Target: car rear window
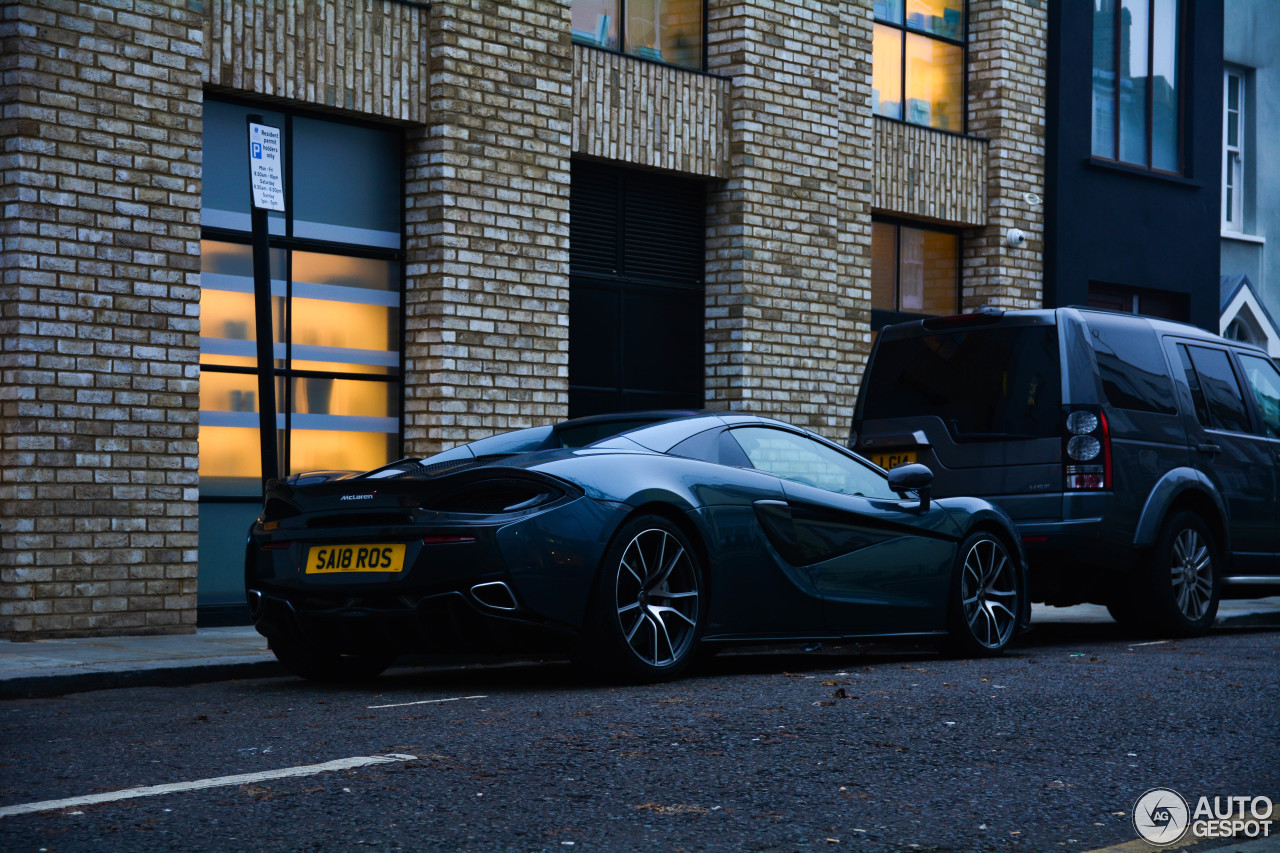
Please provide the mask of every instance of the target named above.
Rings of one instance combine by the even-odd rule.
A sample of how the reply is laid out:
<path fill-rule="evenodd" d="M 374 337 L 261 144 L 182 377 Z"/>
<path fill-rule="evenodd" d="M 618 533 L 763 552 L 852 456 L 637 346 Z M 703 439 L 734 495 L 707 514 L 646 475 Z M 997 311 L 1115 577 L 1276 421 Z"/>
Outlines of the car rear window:
<path fill-rule="evenodd" d="M 560 447 L 579 448 L 652 423 L 660 419 L 648 417 L 630 420 L 596 422 L 559 428 L 556 432 Z"/>
<path fill-rule="evenodd" d="M 1059 434 L 1061 395 L 1057 327 L 1050 325 L 1032 325 L 959 330 L 898 339 L 881 340 L 863 392 L 865 420 L 910 417 L 935 416 L 943 420 L 955 441 L 1053 437 Z"/>
<path fill-rule="evenodd" d="M 1172 383 L 1156 332 L 1147 323 L 1100 314 L 1090 314 L 1086 319 L 1104 393 L 1110 405 L 1123 409 L 1170 414 L 1176 413 Z"/>

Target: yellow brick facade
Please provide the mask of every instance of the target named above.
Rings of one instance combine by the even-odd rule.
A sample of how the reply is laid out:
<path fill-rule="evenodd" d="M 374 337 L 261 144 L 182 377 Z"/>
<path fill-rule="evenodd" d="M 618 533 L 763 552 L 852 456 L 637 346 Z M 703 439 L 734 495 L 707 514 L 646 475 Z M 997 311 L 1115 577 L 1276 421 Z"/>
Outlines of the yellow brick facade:
<path fill-rule="evenodd" d="M 568 411 L 569 173 L 574 156 L 678 174 L 707 182 L 706 404 L 779 416 L 839 440 L 845 436 L 870 343 L 871 221 L 877 214 L 964 228 L 963 304 L 1035 305 L 1040 297 L 1043 215 L 1033 201 L 1043 189 L 1045 12 L 1036 0 L 970 0 L 968 135 L 947 134 L 871 116 L 872 0 L 708 0 L 706 73 L 675 68 L 570 42 L 571 0 L 436 0 L 430 4 L 384 0 L 120 0 L 109 5 L 57 0 L 15 0 L 0 19 L 2 89 L 0 323 L 0 637 L 194 631 L 198 593 L 197 551 L 201 180 L 203 98 L 235 97 L 381 124 L 404 132 L 404 433 L 406 453 L 422 455 L 511 428 L 555 421 Z M 1012 226 L 1031 238 L 1018 250 L 1003 241 Z"/>
<path fill-rule="evenodd" d="M 6 6 L 0 19 L 0 62 L 4 80 L 0 188 L 3 199 L 0 310 L 0 633 L 6 637 L 195 629 L 200 157 L 200 96 L 205 65 L 203 20 L 183 4 L 140 4 L 138 9 L 51 2 Z"/>

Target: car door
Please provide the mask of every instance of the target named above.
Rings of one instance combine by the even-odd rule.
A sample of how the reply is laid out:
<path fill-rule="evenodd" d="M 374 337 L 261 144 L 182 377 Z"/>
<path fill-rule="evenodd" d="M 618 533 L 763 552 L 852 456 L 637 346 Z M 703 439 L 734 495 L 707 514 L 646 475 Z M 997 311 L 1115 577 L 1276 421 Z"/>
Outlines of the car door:
<path fill-rule="evenodd" d="M 771 427 L 747 426 L 729 431 L 754 468 L 779 477 L 786 501 L 757 503 L 757 516 L 774 546 L 788 562 L 805 567 L 822 597 L 828 633 L 844 637 L 915 633 L 943 628 L 957 533 L 946 511 L 935 503 L 922 513 L 918 501 L 904 501 L 891 491 L 882 472 L 840 448 L 802 433 Z"/>
<path fill-rule="evenodd" d="M 1237 350 L 1236 354 L 1244 381 L 1254 404 L 1255 417 L 1259 425 L 1262 438 L 1269 452 L 1277 499 L 1272 502 L 1272 552 L 1280 551 L 1280 371 L 1272 360 L 1261 355 Z M 1280 561 L 1269 559 L 1258 562 L 1249 573 L 1261 576 L 1280 576 Z"/>
<path fill-rule="evenodd" d="M 1215 485 L 1226 504 L 1229 518 L 1232 573 L 1254 573 L 1269 566 L 1275 547 L 1276 505 L 1277 491 L 1274 442 L 1258 433 L 1229 349 L 1200 341 L 1170 339 L 1166 342 L 1174 365 L 1179 365 L 1192 401 L 1192 415 L 1186 418 L 1193 464 Z"/>

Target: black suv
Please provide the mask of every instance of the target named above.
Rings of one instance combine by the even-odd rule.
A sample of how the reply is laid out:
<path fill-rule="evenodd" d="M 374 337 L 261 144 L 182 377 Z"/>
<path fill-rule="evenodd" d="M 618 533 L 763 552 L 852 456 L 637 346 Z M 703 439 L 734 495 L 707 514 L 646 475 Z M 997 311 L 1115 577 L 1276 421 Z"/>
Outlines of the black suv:
<path fill-rule="evenodd" d="M 1032 600 L 1057 605 L 1104 603 L 1116 619 L 1133 627 L 1185 635 L 1203 633 L 1213 624 L 1220 597 L 1255 597 L 1280 592 L 1280 371 L 1262 350 L 1185 325 L 1141 316 L 1075 308 L 1049 310 L 993 311 L 890 325 L 878 337 L 856 407 L 849 446 L 886 468 L 908 462 L 923 462 L 935 471 L 934 493 L 978 495 L 1000 504 L 1017 523 L 1030 562 Z"/>

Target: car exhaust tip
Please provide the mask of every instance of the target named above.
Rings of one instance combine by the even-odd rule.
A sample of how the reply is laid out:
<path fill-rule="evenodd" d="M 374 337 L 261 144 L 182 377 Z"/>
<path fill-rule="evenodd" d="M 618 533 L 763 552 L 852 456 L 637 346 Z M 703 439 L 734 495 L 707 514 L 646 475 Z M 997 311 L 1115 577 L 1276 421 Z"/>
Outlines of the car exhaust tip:
<path fill-rule="evenodd" d="M 519 608 L 513 592 L 505 582 L 490 582 L 476 585 L 471 588 L 471 594 L 478 604 L 490 609 L 504 611 L 513 611 Z"/>

